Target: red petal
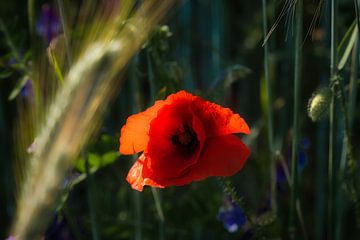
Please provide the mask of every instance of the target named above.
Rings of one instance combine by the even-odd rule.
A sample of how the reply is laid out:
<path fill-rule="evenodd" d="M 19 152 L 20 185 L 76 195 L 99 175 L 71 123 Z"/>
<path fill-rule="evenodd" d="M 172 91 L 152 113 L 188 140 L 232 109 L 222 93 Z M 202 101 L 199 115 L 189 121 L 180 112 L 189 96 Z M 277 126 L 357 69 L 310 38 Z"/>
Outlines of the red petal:
<path fill-rule="evenodd" d="M 146 174 L 142 176 L 147 176 L 160 182 L 163 179 L 167 179 L 172 177 L 181 175 L 183 171 L 198 161 L 206 136 L 204 129 L 203 124 L 191 110 L 189 101 L 183 99 L 175 102 L 173 104 L 164 106 L 159 112 L 157 117 L 151 122 L 151 126 L 149 134 L 150 138 L 146 151 L 147 157 L 152 160 L 146 165 L 149 169 L 150 175 Z M 171 138 L 185 125 L 191 128 L 195 132 L 198 143 L 196 147 L 189 152 L 185 151 L 180 147 L 174 145 Z"/>
<path fill-rule="evenodd" d="M 238 172 L 244 165 L 250 153 L 250 151 L 244 143 L 237 137 L 233 135 L 231 135 L 210 138 L 206 141 L 202 152 L 200 158 L 197 163 L 189 168 L 186 174 L 160 183 L 165 186 L 178 185 L 184 185 L 194 181 L 201 180 L 211 176 L 230 176 Z"/>
<path fill-rule="evenodd" d="M 233 135 L 224 136 L 209 138 L 206 142 L 199 160 L 199 164 L 196 165 L 192 171 L 192 177 L 200 179 L 210 176 L 230 176 L 238 172 L 242 168 L 250 154 L 249 148 L 237 137 Z"/>
<path fill-rule="evenodd" d="M 210 137 L 225 135 L 228 135 L 234 133 L 240 133 L 249 134 L 250 130 L 248 126 L 243 118 L 241 118 L 239 114 L 234 114 L 230 108 L 224 108 L 217 104 L 206 101 L 198 97 L 194 102 L 193 107 L 194 111 L 205 125 L 207 134 Z"/>
<path fill-rule="evenodd" d="M 137 190 L 138 191 L 142 191 L 144 186 L 147 185 L 155 187 L 163 188 L 164 186 L 161 185 L 148 178 L 144 179 L 142 175 L 144 162 L 145 162 L 146 158 L 144 154 L 142 154 L 134 164 L 131 168 L 128 174 L 126 179 L 133 189 Z"/>
<path fill-rule="evenodd" d="M 149 139 L 148 134 L 150 126 L 150 122 L 156 117 L 158 111 L 165 103 L 165 101 L 156 101 L 154 105 L 146 110 L 140 113 L 132 115 L 127 119 L 126 124 L 122 127 L 121 132 L 120 143 L 120 147 L 119 151 L 123 154 L 133 154 L 145 150 Z"/>

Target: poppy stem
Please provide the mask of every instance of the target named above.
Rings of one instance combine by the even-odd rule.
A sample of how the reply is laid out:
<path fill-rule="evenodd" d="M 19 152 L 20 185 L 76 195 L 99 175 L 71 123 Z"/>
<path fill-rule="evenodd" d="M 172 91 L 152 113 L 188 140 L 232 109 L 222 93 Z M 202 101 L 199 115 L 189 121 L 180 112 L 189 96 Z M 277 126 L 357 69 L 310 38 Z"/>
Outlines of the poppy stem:
<path fill-rule="evenodd" d="M 277 213 L 276 196 L 276 182 L 275 177 L 276 173 L 275 164 L 274 152 L 273 141 L 273 114 L 272 105 L 273 107 L 272 90 L 269 74 L 269 52 L 268 41 L 263 43 L 264 51 L 264 75 L 267 92 L 267 119 L 268 141 L 268 147 L 270 158 L 269 156 L 270 164 L 270 181 L 271 187 L 270 185 L 271 193 L 271 210 Z M 265 39 L 268 30 L 267 15 L 267 0 L 262 0 L 262 11 L 263 31 L 263 35 Z"/>
<path fill-rule="evenodd" d="M 131 108 L 133 113 L 138 112 L 141 107 L 140 99 L 138 98 L 139 94 L 139 80 L 136 73 L 137 73 L 139 62 L 139 55 L 137 54 L 133 59 L 131 62 L 130 66 L 130 70 L 129 74 L 130 78 L 130 91 L 132 99 L 131 99 L 133 104 Z M 142 196 L 139 192 L 135 191 L 131 191 L 133 192 L 133 207 L 135 219 L 134 220 L 135 225 L 134 228 L 134 233 L 135 231 L 134 238 L 136 240 L 141 240 L 142 238 L 142 233 L 143 229 L 142 222 L 143 218 L 142 207 L 143 200 Z M 137 160 L 137 156 L 135 155 L 132 157 L 134 162 Z"/>
<path fill-rule="evenodd" d="M 82 151 L 82 155 L 84 159 L 85 163 L 86 181 L 87 185 L 87 189 L 88 205 L 90 212 L 90 216 L 92 235 L 92 239 L 95 240 L 99 240 L 101 239 L 98 231 L 98 226 L 97 221 L 96 212 L 94 204 L 94 197 L 93 199 L 94 193 L 93 182 L 92 175 L 90 174 L 88 158 L 86 153 Z"/>
<path fill-rule="evenodd" d="M 298 153 L 299 131 L 299 108 L 301 99 L 300 92 L 302 72 L 302 34 L 303 12 L 303 0 L 298 0 L 296 4 L 295 35 L 295 40 L 294 79 L 294 94 L 293 117 L 293 132 L 291 164 L 291 194 L 289 214 L 289 224 L 288 229 L 289 235 L 289 239 L 295 239 L 296 233 L 295 215 L 296 211 L 296 202 L 298 194 Z"/>
<path fill-rule="evenodd" d="M 152 193 L 154 200 L 155 206 L 158 214 L 159 220 L 159 238 L 160 240 L 165 239 L 165 219 L 161 203 L 161 196 L 159 192 L 156 188 L 152 187 L 151 186 Z M 150 89 L 150 98 L 153 103 L 156 99 L 156 88 L 154 71 L 149 50 L 147 50 L 146 53 L 146 59 L 148 68 Z"/>

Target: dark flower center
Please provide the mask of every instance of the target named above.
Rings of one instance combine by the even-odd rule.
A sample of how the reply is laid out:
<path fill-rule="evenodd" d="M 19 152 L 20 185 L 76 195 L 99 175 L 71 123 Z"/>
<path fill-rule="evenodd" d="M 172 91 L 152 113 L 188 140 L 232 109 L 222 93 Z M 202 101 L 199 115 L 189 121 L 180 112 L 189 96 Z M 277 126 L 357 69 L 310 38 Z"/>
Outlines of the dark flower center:
<path fill-rule="evenodd" d="M 189 126 L 185 125 L 183 130 L 172 136 L 171 139 L 173 145 L 180 148 L 187 153 L 191 153 L 195 150 L 199 143 L 196 133 L 192 130 Z"/>

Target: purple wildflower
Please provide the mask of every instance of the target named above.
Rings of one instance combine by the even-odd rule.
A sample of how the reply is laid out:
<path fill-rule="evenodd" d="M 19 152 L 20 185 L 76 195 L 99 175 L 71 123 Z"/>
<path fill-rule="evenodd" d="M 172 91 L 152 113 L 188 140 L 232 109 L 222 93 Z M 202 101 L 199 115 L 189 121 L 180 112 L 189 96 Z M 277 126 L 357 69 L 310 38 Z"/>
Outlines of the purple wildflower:
<path fill-rule="evenodd" d="M 223 202 L 222 206 L 220 207 L 218 215 L 218 219 L 223 222 L 223 224 L 226 230 L 232 233 L 237 231 L 240 228 L 246 223 L 246 218 L 244 213 L 242 209 L 237 205 L 233 202 L 229 196 L 225 196 Z"/>
<path fill-rule="evenodd" d="M 39 18 L 36 25 L 36 30 L 39 35 L 40 36 L 44 38 L 48 43 L 54 38 L 61 32 L 61 27 L 60 20 L 57 13 L 54 8 L 50 5 L 49 4 L 45 4 L 42 6 L 42 10 Z"/>

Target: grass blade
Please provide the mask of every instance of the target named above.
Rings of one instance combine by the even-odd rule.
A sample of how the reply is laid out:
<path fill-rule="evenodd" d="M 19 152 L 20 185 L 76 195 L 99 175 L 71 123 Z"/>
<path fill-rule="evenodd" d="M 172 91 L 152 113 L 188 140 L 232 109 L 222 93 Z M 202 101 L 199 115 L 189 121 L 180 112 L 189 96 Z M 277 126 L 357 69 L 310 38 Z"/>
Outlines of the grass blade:
<path fill-rule="evenodd" d="M 296 211 L 296 200 L 298 197 L 298 146 L 299 141 L 300 115 L 300 105 L 301 97 L 300 92 L 302 73 L 302 35 L 303 13 L 303 0 L 297 0 L 296 10 L 295 41 L 295 60 L 294 67 L 295 65 L 294 74 L 294 94 L 293 117 L 293 136 L 292 145 L 291 168 L 291 181 L 292 185 L 291 190 L 290 210 L 289 219 L 289 235 L 290 239 L 295 239 L 296 233 L 295 215 Z"/>

